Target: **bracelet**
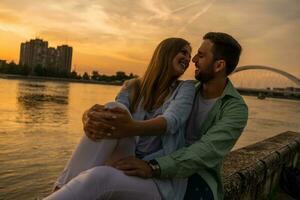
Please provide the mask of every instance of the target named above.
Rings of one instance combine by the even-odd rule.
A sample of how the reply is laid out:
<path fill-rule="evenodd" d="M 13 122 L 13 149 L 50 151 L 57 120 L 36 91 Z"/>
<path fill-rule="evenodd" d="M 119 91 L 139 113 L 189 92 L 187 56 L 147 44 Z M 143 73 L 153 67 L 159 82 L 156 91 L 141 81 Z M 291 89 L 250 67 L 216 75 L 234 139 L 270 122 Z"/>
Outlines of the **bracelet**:
<path fill-rule="evenodd" d="M 153 177 L 160 177 L 160 173 L 161 173 L 160 167 L 158 163 L 155 159 L 153 159 L 147 162 L 150 167 L 151 168 L 153 173 Z"/>

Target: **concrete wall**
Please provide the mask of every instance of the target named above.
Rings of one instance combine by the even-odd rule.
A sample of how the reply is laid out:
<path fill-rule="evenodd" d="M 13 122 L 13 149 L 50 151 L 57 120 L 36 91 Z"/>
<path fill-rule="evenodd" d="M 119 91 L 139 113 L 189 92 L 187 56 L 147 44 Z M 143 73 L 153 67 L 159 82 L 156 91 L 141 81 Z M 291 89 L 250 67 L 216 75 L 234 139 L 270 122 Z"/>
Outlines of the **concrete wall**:
<path fill-rule="evenodd" d="M 249 200 L 264 199 L 272 197 L 278 188 L 281 171 L 283 166 L 299 166 L 300 160 L 300 133 L 292 132 L 285 132 L 274 137 L 234 151 L 227 156 L 224 162 L 224 179 L 225 199 L 236 200 Z"/>

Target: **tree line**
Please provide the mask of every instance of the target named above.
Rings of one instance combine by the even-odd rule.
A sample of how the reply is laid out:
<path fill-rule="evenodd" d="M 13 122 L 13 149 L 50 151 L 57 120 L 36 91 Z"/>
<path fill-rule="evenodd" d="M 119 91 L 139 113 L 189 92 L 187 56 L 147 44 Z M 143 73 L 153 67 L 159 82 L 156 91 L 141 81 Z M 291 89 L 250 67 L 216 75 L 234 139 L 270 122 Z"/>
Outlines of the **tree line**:
<path fill-rule="evenodd" d="M 32 68 L 26 65 L 19 65 L 15 63 L 13 61 L 9 63 L 0 63 L 0 73 L 19 75 L 23 75 L 26 76 L 31 75 L 48 77 L 69 78 L 71 79 L 86 80 L 102 81 L 109 82 L 123 82 L 123 81 L 138 77 L 138 76 L 131 73 L 128 76 L 125 72 L 121 71 L 116 72 L 115 75 L 109 75 L 101 74 L 97 71 L 92 71 L 92 73 L 84 72 L 82 75 L 74 70 L 70 73 L 64 72 L 58 72 L 51 69 L 44 68 L 42 65 L 38 65 L 33 68 L 33 71 Z"/>

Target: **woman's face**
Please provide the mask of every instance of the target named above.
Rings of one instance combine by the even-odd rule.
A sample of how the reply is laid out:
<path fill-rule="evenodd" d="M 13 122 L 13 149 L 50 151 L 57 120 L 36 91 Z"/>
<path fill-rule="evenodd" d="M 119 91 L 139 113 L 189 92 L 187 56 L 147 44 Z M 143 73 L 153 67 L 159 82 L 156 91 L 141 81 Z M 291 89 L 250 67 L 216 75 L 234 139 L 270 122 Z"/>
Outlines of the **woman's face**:
<path fill-rule="evenodd" d="M 185 72 L 189 65 L 191 57 L 191 47 L 189 45 L 185 45 L 180 51 L 173 59 L 172 64 L 173 74 L 175 77 L 179 77 L 180 76 Z"/>

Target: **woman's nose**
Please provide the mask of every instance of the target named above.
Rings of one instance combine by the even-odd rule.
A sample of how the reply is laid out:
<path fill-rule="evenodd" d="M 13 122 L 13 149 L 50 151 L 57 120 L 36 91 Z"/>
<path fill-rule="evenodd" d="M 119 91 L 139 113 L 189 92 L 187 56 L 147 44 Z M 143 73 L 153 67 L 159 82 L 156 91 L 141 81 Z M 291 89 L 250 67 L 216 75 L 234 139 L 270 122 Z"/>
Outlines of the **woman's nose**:
<path fill-rule="evenodd" d="M 197 55 L 196 55 L 192 58 L 192 62 L 196 63 L 197 61 Z"/>

